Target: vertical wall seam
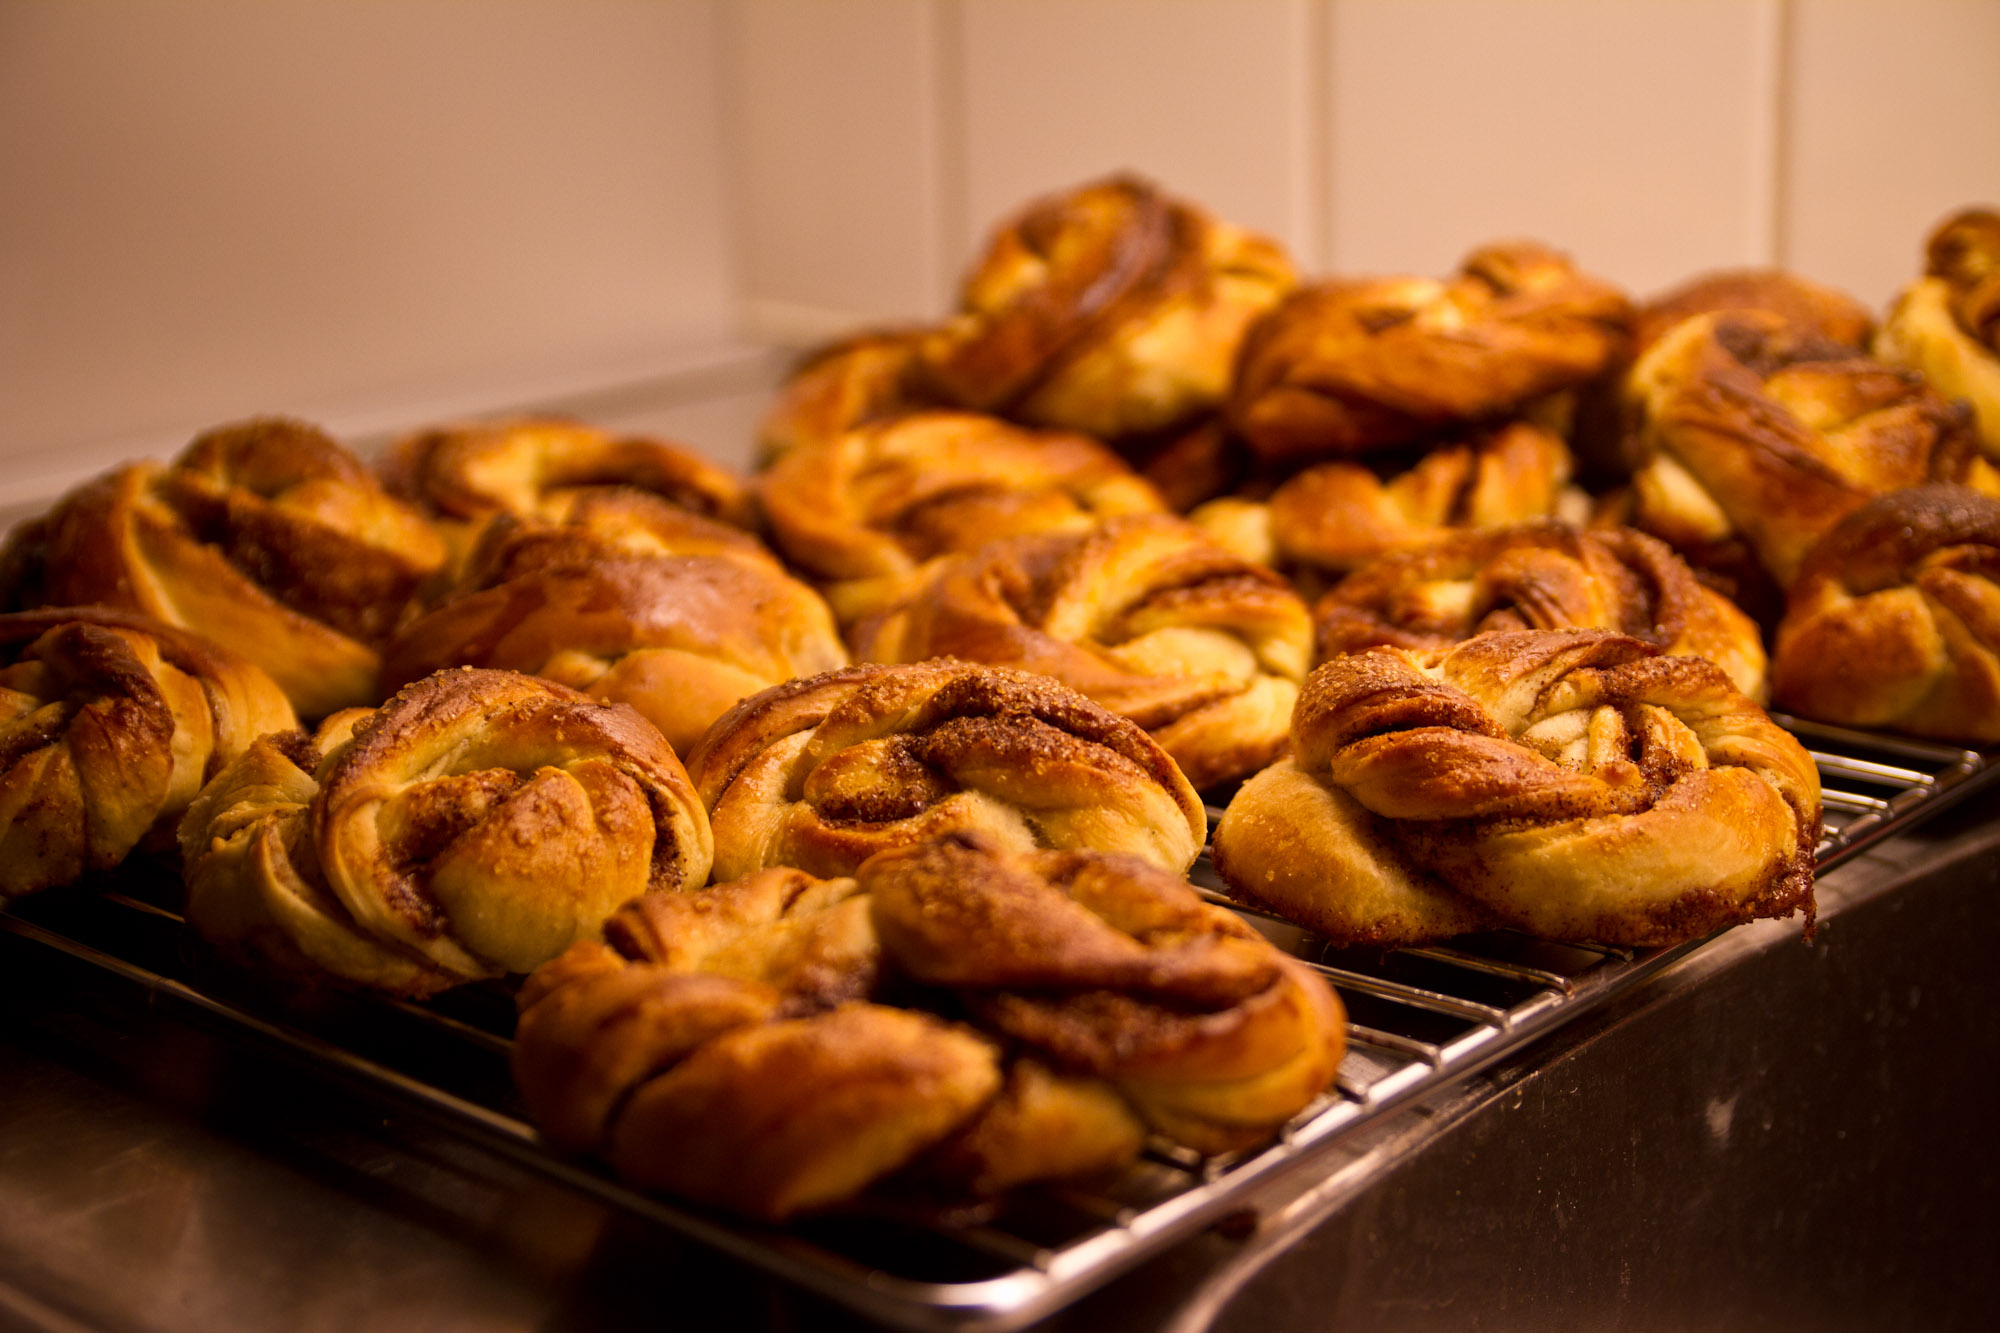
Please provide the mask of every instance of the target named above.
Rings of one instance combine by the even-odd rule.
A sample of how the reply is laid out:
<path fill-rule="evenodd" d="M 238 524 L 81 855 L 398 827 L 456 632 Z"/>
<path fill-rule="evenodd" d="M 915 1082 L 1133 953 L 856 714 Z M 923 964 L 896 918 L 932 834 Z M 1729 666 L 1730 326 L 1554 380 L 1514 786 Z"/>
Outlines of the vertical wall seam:
<path fill-rule="evenodd" d="M 929 0 L 931 65 L 930 80 L 931 151 L 935 184 L 931 219 L 932 253 L 925 257 L 929 274 L 931 314 L 940 315 L 952 309 L 970 203 L 965 80 L 967 72 L 962 0 Z"/>
<path fill-rule="evenodd" d="M 1308 113 L 1311 121 L 1309 178 L 1316 229 L 1311 267 L 1322 273 L 1334 271 L 1339 261 L 1336 243 L 1338 168 L 1335 128 L 1333 124 L 1336 29 L 1334 9 L 1339 0 L 1311 0 L 1308 21 Z"/>
<path fill-rule="evenodd" d="M 757 332 L 752 312 L 758 297 L 749 237 L 749 137 L 744 128 L 744 72 L 747 60 L 743 22 L 734 5 L 721 0 L 712 0 L 710 29 L 716 84 L 713 93 L 718 124 L 718 155 L 716 187 L 722 203 L 724 260 L 730 267 L 732 334 L 747 339 Z"/>
<path fill-rule="evenodd" d="M 1325 174 L 1324 55 L 1324 10 L 1327 0 L 1298 0 L 1296 9 L 1295 50 L 1290 73 L 1295 82 L 1295 115 L 1298 140 L 1288 166 L 1293 178 L 1292 229 L 1303 251 L 1298 258 L 1305 271 L 1324 270 L 1328 181 Z"/>
<path fill-rule="evenodd" d="M 1795 0 L 1773 0 L 1767 33 L 1771 74 L 1767 112 L 1769 120 L 1767 154 L 1768 187 L 1764 237 L 1769 264 L 1788 267 L 1792 258 L 1789 247 L 1793 141 L 1792 101 L 1796 66 L 1796 31 Z"/>

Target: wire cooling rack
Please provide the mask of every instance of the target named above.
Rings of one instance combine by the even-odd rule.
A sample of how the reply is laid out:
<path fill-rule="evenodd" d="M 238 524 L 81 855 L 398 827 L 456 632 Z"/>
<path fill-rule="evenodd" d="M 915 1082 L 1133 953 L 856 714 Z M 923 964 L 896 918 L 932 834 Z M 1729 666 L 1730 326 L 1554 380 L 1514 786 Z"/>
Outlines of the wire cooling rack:
<path fill-rule="evenodd" d="M 1279 919 L 1229 904 L 1332 982 L 1349 1010 L 1348 1049 L 1334 1086 L 1263 1149 L 1208 1160 L 1164 1142 L 1149 1146 L 1140 1164 L 1107 1186 L 1026 1188 L 985 1209 L 943 1215 L 880 1199 L 781 1229 L 762 1227 L 629 1190 L 593 1164 L 550 1151 L 525 1119 L 506 1070 L 514 1006 L 504 986 L 472 986 L 420 1004 L 363 996 L 343 997 L 306 1015 L 276 1012 L 206 965 L 171 906 L 177 886 L 125 871 L 107 892 L 57 892 L 15 904 L 0 915 L 0 927 L 90 964 L 239 1039 L 264 1045 L 379 1102 L 423 1116 L 460 1136 L 618 1209 L 691 1237 L 883 1322 L 911 1329 L 1017 1329 L 1047 1315 L 1179 1240 L 1241 1208 L 1254 1190 L 1285 1173 L 1309 1171 L 1322 1152 L 1378 1118 L 1455 1082 L 1590 1011 L 1701 944 L 1634 952 L 1554 944 L 1503 933 L 1381 955 L 1338 951 Z M 1779 717 L 1809 746 L 1822 774 L 1827 828 L 1816 863 L 1824 871 L 1992 783 L 2000 769 L 1979 752 L 1855 732 Z M 1194 879 L 1216 901 L 1229 902 L 1202 859 Z"/>

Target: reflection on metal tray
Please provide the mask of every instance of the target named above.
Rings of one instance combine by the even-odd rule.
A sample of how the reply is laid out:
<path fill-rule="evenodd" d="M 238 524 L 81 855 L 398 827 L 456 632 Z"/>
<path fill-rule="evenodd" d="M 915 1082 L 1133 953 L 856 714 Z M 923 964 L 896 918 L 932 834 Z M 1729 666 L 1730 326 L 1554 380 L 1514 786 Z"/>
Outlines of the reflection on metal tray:
<path fill-rule="evenodd" d="M 506 1067 L 513 1004 L 504 987 L 470 987 L 420 1005 L 352 995 L 282 1018 L 239 996 L 229 975 L 208 971 L 169 907 L 176 886 L 127 871 L 113 892 L 44 894 L 0 913 L 0 926 L 107 970 L 235 1035 L 260 1040 L 375 1099 L 427 1116 L 454 1132 L 616 1207 L 684 1233 L 883 1321 L 911 1328 L 1018 1328 L 1051 1312 L 1176 1241 L 1240 1208 L 1252 1190 L 1282 1173 L 1296 1172 L 1358 1128 L 1474 1072 L 1585 1013 L 1700 944 L 1634 953 L 1550 944 L 1504 933 L 1380 956 L 1337 953 L 1294 926 L 1246 911 L 1248 919 L 1327 975 L 1350 1009 L 1349 1048 L 1335 1087 L 1264 1149 L 1209 1161 L 1164 1144 L 1108 1188 L 1027 1188 L 988 1210 L 939 1218 L 878 1201 L 780 1230 L 759 1227 L 633 1192 L 594 1166 L 549 1152 L 522 1117 Z M 1824 782 L 1828 832 L 1818 851 L 1823 870 L 1990 784 L 2000 767 L 1978 752 L 1851 732 L 1781 717 L 1812 748 Z M 1195 880 L 1223 901 L 1203 860 Z"/>

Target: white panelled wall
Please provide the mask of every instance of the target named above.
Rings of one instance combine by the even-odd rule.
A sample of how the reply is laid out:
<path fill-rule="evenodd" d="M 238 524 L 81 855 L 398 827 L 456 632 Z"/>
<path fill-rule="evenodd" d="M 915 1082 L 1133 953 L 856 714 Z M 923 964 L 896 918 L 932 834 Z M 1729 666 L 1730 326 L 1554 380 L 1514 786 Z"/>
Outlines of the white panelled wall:
<path fill-rule="evenodd" d="M 704 0 L 135 0 L 0 0 L 0 438 L 6 499 L 122 456 L 172 451 L 204 424 L 285 410 L 352 432 L 414 412 L 460 410 L 635 371 L 689 347 L 710 347 L 737 331 L 739 290 L 722 134 L 718 6 Z"/>
<path fill-rule="evenodd" d="M 2000 200 L 2000 0 L 185 0 L 3 0 L 0 20 L 0 498 L 20 495 L 125 453 L 169 451 L 202 424 L 283 409 L 351 430 L 636 377 L 740 337 L 801 342 L 865 322 L 937 318 L 989 226 L 1025 198 L 1127 168 L 1284 240 L 1308 272 L 1446 272 L 1475 243 L 1538 236 L 1641 295 L 1707 267 L 1783 263 L 1880 304 L 1917 269 L 1924 233 L 1952 207 Z M 742 457 L 751 407 L 715 414 L 706 446 Z"/>
<path fill-rule="evenodd" d="M 730 84 L 757 97 L 738 167 L 750 215 L 744 269 L 752 328 L 777 337 L 937 313 L 988 225 L 1024 198 L 1122 168 L 1136 169 L 1234 219 L 1280 236 L 1308 271 L 1445 273 L 1476 243 L 1511 236 L 1536 236 L 1642 296 L 1707 267 L 1783 263 L 1880 305 L 1917 270 L 1928 227 L 1958 205 L 2000 202 L 2000 4 L 1992 0 L 854 0 L 850 3 L 748 0 L 726 11 L 736 35 Z"/>

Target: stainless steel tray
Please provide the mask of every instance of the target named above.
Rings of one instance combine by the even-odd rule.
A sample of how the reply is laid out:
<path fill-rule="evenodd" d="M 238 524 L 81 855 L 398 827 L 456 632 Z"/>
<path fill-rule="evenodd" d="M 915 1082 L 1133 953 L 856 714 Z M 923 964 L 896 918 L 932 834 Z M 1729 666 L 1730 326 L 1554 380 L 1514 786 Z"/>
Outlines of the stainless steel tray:
<path fill-rule="evenodd" d="M 1350 1048 L 1334 1088 L 1260 1151 L 1206 1161 L 1165 1144 L 1151 1148 L 1142 1164 L 1107 1189 L 1025 1189 L 992 1209 L 942 1217 L 881 1201 L 781 1230 L 759 1227 L 629 1191 L 593 1165 L 548 1151 L 522 1117 L 506 1069 L 512 998 L 502 987 L 474 987 L 419 1005 L 355 995 L 305 1012 L 280 1011 L 207 964 L 170 907 L 176 885 L 134 869 L 106 888 L 49 894 L 0 912 L 0 926 L 102 969 L 205 1024 L 267 1046 L 382 1103 L 423 1115 L 471 1141 L 615 1207 L 683 1233 L 882 1321 L 904 1327 L 1014 1329 L 1043 1317 L 1177 1241 L 1243 1207 L 1253 1191 L 1283 1174 L 1312 1171 L 1324 1151 L 1419 1098 L 1431 1095 L 1588 1012 L 1701 944 L 1635 953 L 1561 946 L 1504 934 L 1378 956 L 1333 953 L 1306 932 L 1253 912 L 1245 916 L 1327 975 L 1348 1003 Z M 1851 732 L 1780 718 L 1811 746 L 1823 774 L 1829 831 L 1818 852 L 1824 870 L 1990 784 L 2000 767 L 1978 752 Z M 1203 861 L 1195 879 L 1222 901 Z M 1395 1158 L 1374 1156 L 1370 1170 L 1387 1171 Z"/>

